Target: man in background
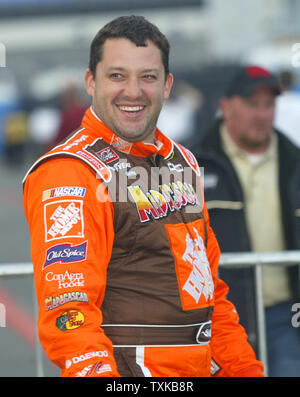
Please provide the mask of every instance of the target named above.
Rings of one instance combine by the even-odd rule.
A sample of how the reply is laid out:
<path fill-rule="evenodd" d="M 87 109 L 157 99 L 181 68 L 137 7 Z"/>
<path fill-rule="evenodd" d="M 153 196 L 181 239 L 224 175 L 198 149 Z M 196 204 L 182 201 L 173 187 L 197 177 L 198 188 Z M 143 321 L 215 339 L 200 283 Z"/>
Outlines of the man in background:
<path fill-rule="evenodd" d="M 241 66 L 230 83 L 224 98 L 220 102 L 222 117 L 216 120 L 199 146 L 197 159 L 200 166 L 204 168 L 204 187 L 211 223 L 220 244 L 221 252 L 235 252 L 252 251 L 257 252 L 300 249 L 299 228 L 300 221 L 296 214 L 300 205 L 299 184 L 300 180 L 296 173 L 300 158 L 299 150 L 282 134 L 273 128 L 275 109 L 275 99 L 280 92 L 280 87 L 276 78 L 269 71 L 257 66 Z M 299 302 L 299 281 L 297 268 L 267 265 L 263 267 L 263 286 L 270 376 L 300 376 L 300 343 L 299 330 L 291 326 L 291 310 L 292 302 Z M 256 334 L 255 285 L 254 270 L 249 268 L 220 269 L 221 276 L 230 286 L 229 296 L 238 309 L 241 323 L 245 326 L 251 343 L 256 350 Z"/>
<path fill-rule="evenodd" d="M 280 130 L 298 147 L 300 147 L 300 132 L 299 128 L 300 122 L 300 97 L 299 88 L 297 85 L 297 77 L 292 71 L 288 70 L 284 70 L 279 73 L 278 77 L 281 87 L 281 93 L 276 99 L 276 112 L 274 122 L 274 126 Z"/>

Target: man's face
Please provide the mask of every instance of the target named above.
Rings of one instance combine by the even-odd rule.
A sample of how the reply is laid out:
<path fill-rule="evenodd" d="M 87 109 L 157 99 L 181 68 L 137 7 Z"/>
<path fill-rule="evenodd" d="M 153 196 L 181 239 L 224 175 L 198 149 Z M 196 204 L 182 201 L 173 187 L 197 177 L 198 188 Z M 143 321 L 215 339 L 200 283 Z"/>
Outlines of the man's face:
<path fill-rule="evenodd" d="M 93 97 L 93 109 L 99 118 L 117 135 L 127 141 L 140 141 L 153 142 L 158 117 L 164 102 L 169 96 L 174 78 L 170 73 L 165 79 L 165 73 L 159 48 L 149 40 L 146 47 L 138 47 L 129 40 L 122 38 L 118 39 L 108 39 L 104 42 L 102 59 L 97 65 L 95 79 L 90 70 L 87 70 L 85 78 L 87 93 Z"/>
<path fill-rule="evenodd" d="M 232 138 L 239 147 L 250 152 L 262 152 L 268 147 L 272 131 L 275 108 L 275 97 L 270 87 L 260 87 L 249 97 L 245 97 L 235 96 L 231 98 L 224 99 L 222 103 L 222 107 L 224 118 L 228 131 Z"/>

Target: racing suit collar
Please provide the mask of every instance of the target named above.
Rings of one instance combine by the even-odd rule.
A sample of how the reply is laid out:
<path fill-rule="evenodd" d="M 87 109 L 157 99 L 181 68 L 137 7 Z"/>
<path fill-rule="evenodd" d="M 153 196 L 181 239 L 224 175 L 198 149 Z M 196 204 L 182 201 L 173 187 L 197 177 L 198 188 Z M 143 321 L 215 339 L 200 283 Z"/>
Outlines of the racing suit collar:
<path fill-rule="evenodd" d="M 87 129 L 90 134 L 103 138 L 108 144 L 113 146 L 119 151 L 140 157 L 149 157 L 158 154 L 166 158 L 170 157 L 173 152 L 173 142 L 158 129 L 156 129 L 156 140 L 155 144 L 140 142 L 129 142 L 122 139 L 112 131 L 100 120 L 91 107 L 87 109 L 82 121 L 82 127 Z"/>

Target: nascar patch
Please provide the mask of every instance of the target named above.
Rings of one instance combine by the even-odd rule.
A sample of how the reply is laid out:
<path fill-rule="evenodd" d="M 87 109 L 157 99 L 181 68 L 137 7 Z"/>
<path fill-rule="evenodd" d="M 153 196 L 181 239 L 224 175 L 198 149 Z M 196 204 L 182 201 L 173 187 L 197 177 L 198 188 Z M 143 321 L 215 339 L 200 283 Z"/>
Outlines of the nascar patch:
<path fill-rule="evenodd" d="M 79 237 L 84 237 L 83 203 L 83 200 L 61 200 L 45 204 L 44 208 L 45 236 L 45 241 L 47 242 L 67 237 L 72 237 L 74 238 Z"/>
<path fill-rule="evenodd" d="M 52 198 L 59 197 L 71 196 L 78 197 L 84 197 L 86 192 L 86 189 L 82 187 L 74 186 L 65 186 L 61 187 L 58 187 L 50 189 L 43 191 L 42 196 L 42 201 L 45 201 Z"/>

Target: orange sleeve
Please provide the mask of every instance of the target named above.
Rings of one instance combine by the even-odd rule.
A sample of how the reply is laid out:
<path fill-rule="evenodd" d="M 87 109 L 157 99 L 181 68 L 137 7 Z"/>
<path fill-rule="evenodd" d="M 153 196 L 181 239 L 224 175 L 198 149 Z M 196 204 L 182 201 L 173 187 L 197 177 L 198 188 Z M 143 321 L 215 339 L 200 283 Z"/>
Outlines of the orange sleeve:
<path fill-rule="evenodd" d="M 105 293 L 107 267 L 110 259 L 114 237 L 114 211 L 112 203 L 108 200 L 102 200 L 103 186 L 102 182 L 88 166 L 78 160 L 69 158 L 56 158 L 48 161 L 41 165 L 28 176 L 24 188 L 24 199 L 25 213 L 29 226 L 31 237 L 31 252 L 34 269 L 35 285 L 39 309 L 38 324 L 38 331 L 41 343 L 50 359 L 61 368 L 61 376 L 119 376 L 113 354 L 113 346 L 101 327 L 102 321 L 102 314 L 100 309 Z"/>
<path fill-rule="evenodd" d="M 263 364 L 257 360 L 254 352 L 247 339 L 247 335 L 244 329 L 239 322 L 238 314 L 234 306 L 226 297 L 229 288 L 218 276 L 218 267 L 220 255 L 220 249 L 214 233 L 209 224 L 209 215 L 206 207 L 204 207 L 204 214 L 208 227 L 208 245 L 207 249 L 209 262 L 211 266 L 214 281 L 215 295 L 215 306 L 212 318 L 212 337 L 211 342 L 213 375 L 227 377 L 259 377 L 264 376 L 263 371 Z"/>

